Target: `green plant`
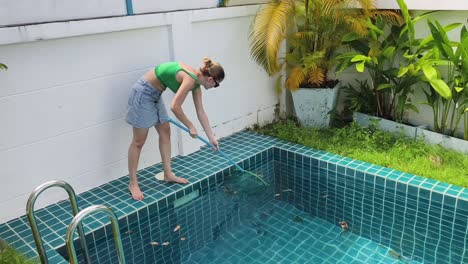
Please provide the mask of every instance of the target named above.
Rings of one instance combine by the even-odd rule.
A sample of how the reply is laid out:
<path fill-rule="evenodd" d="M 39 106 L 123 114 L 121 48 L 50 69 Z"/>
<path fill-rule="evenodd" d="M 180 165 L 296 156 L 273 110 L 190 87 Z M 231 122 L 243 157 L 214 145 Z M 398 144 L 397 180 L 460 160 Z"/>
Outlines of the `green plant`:
<path fill-rule="evenodd" d="M 5 241 L 0 239 L 0 264 L 36 264 L 40 262 L 36 259 L 29 259 L 25 256 L 20 253 L 15 249 L 8 245 Z"/>
<path fill-rule="evenodd" d="M 7 65 L 6 65 L 2 63 L 0 63 L 0 70 L 7 70 L 8 69 Z"/>
<path fill-rule="evenodd" d="M 272 0 L 257 12 L 249 34 L 251 55 L 258 64 L 262 66 L 268 74 L 274 75 L 280 72 L 285 64 L 289 70 L 285 83 L 286 89 L 295 90 L 299 87 L 333 87 L 337 80 L 328 80 L 328 74 L 335 64 L 335 52 L 341 45 L 342 36 L 351 31 L 361 36 L 367 34 L 369 18 L 374 18 L 380 16 L 385 16 L 392 19 L 399 19 L 398 14 L 392 11 L 375 11 L 374 6 L 374 1 L 368 0 L 351 1 L 347 0 L 338 1 L 334 0 Z M 279 58 L 280 47 L 284 40 L 288 41 L 289 46 L 284 56 Z M 359 8 L 349 8 L 357 4 Z"/>
<path fill-rule="evenodd" d="M 343 89 L 345 92 L 346 102 L 349 106 L 349 109 L 355 112 L 360 112 L 368 114 L 374 114 L 377 107 L 376 98 L 374 93 L 372 89 L 369 85 L 367 80 L 361 81 L 356 79 L 357 87 L 355 85 L 349 84 L 343 87 Z"/>
<path fill-rule="evenodd" d="M 438 21 L 427 21 L 432 35 L 424 42 L 429 48 L 429 52 L 431 59 L 425 64 L 423 64 L 421 68 L 431 89 L 425 92 L 427 100 L 426 104 L 430 106 L 433 110 L 434 116 L 434 131 L 452 136 L 462 117 L 465 117 L 464 127 L 465 129 L 464 138 L 468 140 L 468 127 L 466 114 L 468 107 L 468 34 L 465 25 L 462 29 L 460 35 L 460 42 L 450 41 L 446 32 L 461 26 L 460 22 L 443 27 Z"/>
<path fill-rule="evenodd" d="M 464 115 L 465 127 L 465 139 L 468 139 L 468 118 L 466 114 L 468 103 L 468 91 L 467 87 L 468 83 L 468 36 L 466 27 L 463 27 L 461 31 L 460 42 L 450 41 L 447 35 L 448 32 L 461 26 L 461 22 L 448 25 L 444 27 L 437 21 L 427 21 L 432 34 L 422 40 L 416 40 L 414 37 L 414 24 L 423 18 L 423 16 L 412 18 L 409 13 L 403 0 L 397 0 L 400 6 L 406 22 L 405 30 L 401 33 L 407 33 L 411 45 L 410 49 L 411 53 L 405 53 L 405 57 L 409 59 L 410 63 L 404 67 L 400 67 L 400 71 L 397 77 L 405 77 L 423 73 L 422 80 L 426 83 L 424 91 L 427 101 L 424 103 L 432 108 L 433 112 L 433 119 L 434 130 L 439 133 L 453 135 L 458 124 Z"/>
<path fill-rule="evenodd" d="M 423 50 L 416 50 L 415 47 L 418 42 L 414 37 L 414 24 L 431 13 L 425 13 L 413 19 L 405 20 L 404 24 L 389 23 L 380 17 L 369 22 L 370 26 L 369 34 L 365 36 L 360 37 L 353 33 L 349 33 L 344 37 L 343 41 L 349 45 L 354 51 L 341 54 L 337 57 L 340 62 L 338 66 L 338 71 L 342 71 L 352 65 L 355 65 L 357 71 L 362 73 L 366 68 L 369 75 L 371 83 L 367 86 L 360 85 L 362 95 L 372 94 L 370 114 L 399 122 L 403 122 L 405 114 L 409 109 L 418 112 L 416 105 L 412 102 L 411 97 L 417 84 L 422 83 L 422 74 L 414 70 L 413 64 L 416 59 L 419 58 Z M 401 11 L 406 19 L 409 12 L 402 0 L 398 0 L 400 5 Z"/>

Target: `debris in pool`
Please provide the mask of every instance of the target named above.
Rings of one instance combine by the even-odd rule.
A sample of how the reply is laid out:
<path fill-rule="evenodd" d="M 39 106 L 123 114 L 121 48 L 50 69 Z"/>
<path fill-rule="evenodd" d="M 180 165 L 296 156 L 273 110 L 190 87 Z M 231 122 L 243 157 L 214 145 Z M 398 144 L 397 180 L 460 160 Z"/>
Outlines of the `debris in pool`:
<path fill-rule="evenodd" d="M 348 222 L 344 221 L 340 221 L 339 223 L 341 227 L 343 230 L 343 231 L 347 231 L 349 230 L 349 226 Z"/>
<path fill-rule="evenodd" d="M 293 219 L 294 222 L 299 223 L 303 223 L 304 221 L 304 220 L 300 215 L 296 215 Z"/>
<path fill-rule="evenodd" d="M 175 232 L 179 230 L 180 229 L 180 225 L 177 225 L 174 229 L 173 231 Z"/>
<path fill-rule="evenodd" d="M 389 252 L 388 252 L 390 256 L 394 257 L 393 258 L 401 260 L 402 259 L 402 255 L 399 253 L 391 249 L 389 249 Z"/>
<path fill-rule="evenodd" d="M 322 193 L 322 197 L 324 198 L 327 198 L 329 196 L 327 192 L 326 191 Z"/>
<path fill-rule="evenodd" d="M 281 192 L 292 192 L 292 189 L 286 189 Z"/>
<path fill-rule="evenodd" d="M 185 237 L 181 237 L 180 239 L 181 241 L 185 241 L 187 239 Z"/>
<path fill-rule="evenodd" d="M 164 242 L 160 245 L 167 246 L 171 243 L 169 242 Z"/>
<path fill-rule="evenodd" d="M 280 195 L 281 194 L 277 193 L 276 192 L 275 197 L 280 196 Z"/>
<path fill-rule="evenodd" d="M 231 195 L 236 195 L 237 193 L 237 191 L 232 188 L 231 188 L 224 186 L 224 192 Z"/>
<path fill-rule="evenodd" d="M 133 232 L 133 230 L 129 230 L 124 233 L 126 234 L 132 234 Z"/>
<path fill-rule="evenodd" d="M 157 242 L 153 242 L 155 241 L 149 243 L 154 246 L 159 245 L 159 243 Z"/>

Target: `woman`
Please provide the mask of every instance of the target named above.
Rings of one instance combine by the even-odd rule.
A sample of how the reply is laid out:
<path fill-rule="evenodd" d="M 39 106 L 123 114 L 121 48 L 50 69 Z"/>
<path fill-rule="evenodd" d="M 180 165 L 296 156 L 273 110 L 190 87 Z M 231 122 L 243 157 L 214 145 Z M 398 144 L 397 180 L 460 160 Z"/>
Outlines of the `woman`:
<path fill-rule="evenodd" d="M 200 85 L 204 86 L 207 90 L 218 86 L 223 80 L 225 75 L 222 66 L 208 58 L 204 58 L 202 67 L 196 69 L 182 62 L 169 62 L 158 65 L 155 69 L 147 72 L 135 83 L 129 96 L 126 122 L 133 126 L 133 138 L 129 148 L 128 157 L 128 166 L 130 178 L 129 189 L 134 200 L 143 200 L 144 196 L 139 187 L 136 173 L 140 154 L 148 134 L 149 128 L 154 126 L 159 136 L 159 147 L 162 160 L 165 182 L 188 183 L 186 179 L 176 176 L 171 169 L 171 151 L 170 128 L 168 121 L 168 115 L 161 94 L 168 88 L 175 93 L 170 109 L 175 115 L 190 131 L 190 135 L 195 138 L 198 133 L 192 122 L 187 118 L 182 109 L 182 105 L 188 93 L 191 91 L 198 118 L 210 142 L 218 149 L 218 143 L 210 126 L 209 121 L 202 104 L 202 92 Z"/>

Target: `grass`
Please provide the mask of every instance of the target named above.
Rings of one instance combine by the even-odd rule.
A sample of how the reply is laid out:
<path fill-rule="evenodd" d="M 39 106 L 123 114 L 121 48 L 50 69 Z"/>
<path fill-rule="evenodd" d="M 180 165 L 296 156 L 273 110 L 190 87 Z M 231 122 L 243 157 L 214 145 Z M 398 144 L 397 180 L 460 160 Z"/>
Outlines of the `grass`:
<path fill-rule="evenodd" d="M 403 136 L 381 131 L 377 127 L 361 128 L 355 122 L 341 128 L 315 129 L 300 127 L 293 121 L 280 121 L 254 130 L 260 133 L 276 137 L 291 142 L 296 143 L 370 163 L 421 176 L 464 187 L 468 187 L 468 155 L 444 148 L 438 145 L 429 145 L 420 140 L 409 139 Z"/>
<path fill-rule="evenodd" d="M 20 253 L 15 249 L 7 244 L 5 241 L 0 239 L 0 264 L 38 264 L 40 260 L 36 259 L 29 259 L 25 256 Z"/>

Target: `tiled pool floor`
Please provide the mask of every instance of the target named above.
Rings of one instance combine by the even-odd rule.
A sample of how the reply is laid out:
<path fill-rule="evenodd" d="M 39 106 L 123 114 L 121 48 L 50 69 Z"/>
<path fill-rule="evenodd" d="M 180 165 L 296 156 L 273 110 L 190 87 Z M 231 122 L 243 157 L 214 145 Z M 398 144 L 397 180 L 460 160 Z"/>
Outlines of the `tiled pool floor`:
<path fill-rule="evenodd" d="M 390 249 L 365 238 L 357 236 L 351 232 L 343 232 L 339 225 L 331 223 L 317 217 L 313 217 L 290 204 L 279 200 L 273 200 L 257 210 L 252 217 L 243 219 L 238 227 L 232 228 L 222 234 L 215 240 L 188 256 L 183 257 L 182 263 L 253 263 L 257 264 L 274 263 L 326 263 L 333 264 L 340 263 L 344 264 L 357 263 L 420 263 L 413 261 L 408 261 Z"/>

